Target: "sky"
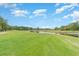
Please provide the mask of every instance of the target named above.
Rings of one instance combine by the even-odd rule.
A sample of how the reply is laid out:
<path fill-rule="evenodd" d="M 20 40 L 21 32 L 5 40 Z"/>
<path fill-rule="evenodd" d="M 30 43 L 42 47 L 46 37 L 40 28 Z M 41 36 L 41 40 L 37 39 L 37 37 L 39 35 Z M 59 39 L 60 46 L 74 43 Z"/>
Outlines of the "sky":
<path fill-rule="evenodd" d="M 75 3 L 0 3 L 0 16 L 1 16 L 7 20 L 9 25 L 16 26 L 25 26 L 37 28 L 37 27 L 42 28 L 52 28 L 59 27 L 65 25 L 67 25 L 73 22 L 78 21 L 79 21 L 79 4 Z"/>

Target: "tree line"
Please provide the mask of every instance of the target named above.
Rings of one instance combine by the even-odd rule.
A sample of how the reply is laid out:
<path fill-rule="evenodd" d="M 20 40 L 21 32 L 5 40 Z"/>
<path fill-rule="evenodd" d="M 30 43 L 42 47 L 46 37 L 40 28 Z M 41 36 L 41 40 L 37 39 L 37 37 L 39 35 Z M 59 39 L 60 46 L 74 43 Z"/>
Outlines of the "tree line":
<path fill-rule="evenodd" d="M 6 31 L 7 29 L 8 23 L 7 25 L 7 20 L 6 20 L 2 17 L 0 15 L 0 31 Z"/>
<path fill-rule="evenodd" d="M 0 16 L 0 31 L 4 31 L 11 30 L 32 30 L 34 28 L 30 27 L 18 26 L 13 26 L 9 25 L 7 20 Z"/>
<path fill-rule="evenodd" d="M 29 31 L 38 30 L 45 30 L 43 29 L 38 27 L 36 28 L 23 26 L 13 26 L 9 25 L 7 20 L 0 16 L 0 31 L 4 31 L 11 30 L 31 30 Z M 45 29 L 46 29 L 46 28 L 45 27 Z M 47 29 L 48 31 L 48 28 Z"/>
<path fill-rule="evenodd" d="M 73 31 L 78 31 L 79 29 L 79 21 L 78 21 L 71 23 L 65 26 L 62 26 L 59 28 L 56 27 L 55 30 L 66 30 L 70 31 L 68 30 Z"/>
<path fill-rule="evenodd" d="M 45 28 L 43 29 L 38 27 L 36 28 L 29 27 L 21 26 L 13 26 L 9 25 L 7 20 L 0 16 L 0 31 L 15 30 L 51 30 L 49 28 Z M 72 23 L 71 23 L 65 26 L 61 26 L 60 28 L 57 27 L 53 29 L 56 30 L 67 30 L 70 31 L 68 30 L 72 31 L 70 30 L 74 31 L 78 31 L 79 29 L 79 21 L 77 21 Z"/>

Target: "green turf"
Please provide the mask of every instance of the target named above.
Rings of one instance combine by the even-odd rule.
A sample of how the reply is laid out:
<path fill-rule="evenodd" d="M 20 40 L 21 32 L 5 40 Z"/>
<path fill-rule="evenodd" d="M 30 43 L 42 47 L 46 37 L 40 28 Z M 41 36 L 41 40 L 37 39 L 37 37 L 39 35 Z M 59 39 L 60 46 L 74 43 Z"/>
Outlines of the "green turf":
<path fill-rule="evenodd" d="M 4 34 L 0 34 L 0 55 L 5 56 L 75 56 L 79 55 L 79 38 L 74 37 L 70 36 L 59 35 L 53 34 L 47 34 L 37 33 L 25 31 L 9 31 Z"/>

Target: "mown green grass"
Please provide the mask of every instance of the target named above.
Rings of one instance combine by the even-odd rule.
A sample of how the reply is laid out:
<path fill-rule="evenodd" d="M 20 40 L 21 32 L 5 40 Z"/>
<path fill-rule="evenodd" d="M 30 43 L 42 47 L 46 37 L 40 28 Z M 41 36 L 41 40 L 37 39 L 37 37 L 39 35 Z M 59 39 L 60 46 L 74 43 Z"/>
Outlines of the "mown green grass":
<path fill-rule="evenodd" d="M 9 31 L 4 34 L 0 34 L 0 55 L 3 56 L 75 56 L 79 55 L 79 38 L 74 37 L 70 36 L 59 35 L 55 34 L 45 34 L 32 32 L 24 31 Z"/>

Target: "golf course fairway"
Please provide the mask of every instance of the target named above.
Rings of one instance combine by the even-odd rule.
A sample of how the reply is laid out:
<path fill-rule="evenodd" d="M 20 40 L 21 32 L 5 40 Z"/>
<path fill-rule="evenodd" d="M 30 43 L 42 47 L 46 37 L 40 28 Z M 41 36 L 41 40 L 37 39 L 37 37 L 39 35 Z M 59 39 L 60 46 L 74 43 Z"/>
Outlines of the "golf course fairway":
<path fill-rule="evenodd" d="M 40 33 L 25 31 L 8 31 L 4 33 L 1 33 L 0 36 L 0 56 L 79 56 L 79 38 L 70 36 L 63 35 L 53 34 L 48 34 Z"/>

